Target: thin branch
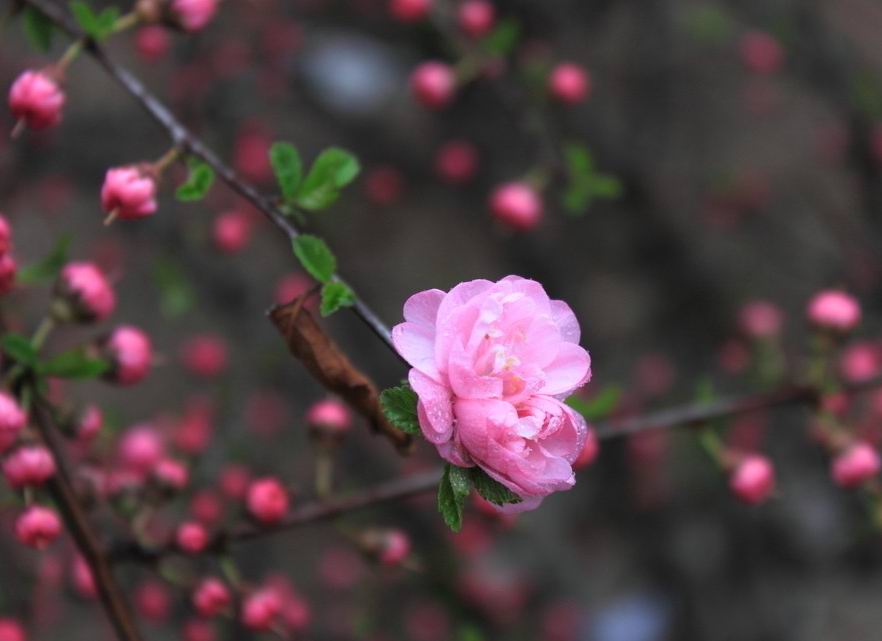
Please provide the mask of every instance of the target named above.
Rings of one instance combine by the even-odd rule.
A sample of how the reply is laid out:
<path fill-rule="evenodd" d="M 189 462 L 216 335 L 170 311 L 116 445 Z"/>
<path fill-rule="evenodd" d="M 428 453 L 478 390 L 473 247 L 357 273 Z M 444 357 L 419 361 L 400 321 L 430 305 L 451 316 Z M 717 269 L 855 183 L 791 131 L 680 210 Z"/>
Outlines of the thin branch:
<path fill-rule="evenodd" d="M 251 185 L 240 178 L 232 168 L 222 161 L 218 155 L 178 120 L 166 106 L 144 86 L 142 82 L 124 67 L 112 60 L 100 45 L 89 39 L 85 46 L 85 51 L 102 66 L 119 85 L 135 98 L 153 119 L 166 130 L 173 143 L 192 155 L 198 157 L 213 168 L 217 175 L 235 192 L 249 202 L 275 226 L 291 240 L 295 239 L 301 232 L 294 222 L 277 207 L 271 199 L 261 194 Z M 85 34 L 72 22 L 62 9 L 49 0 L 23 0 L 27 4 L 33 6 L 74 39 L 84 38 Z M 353 310 L 359 319 L 364 323 L 397 355 L 391 340 L 390 331 L 373 310 L 356 294 Z"/>
<path fill-rule="evenodd" d="M 57 473 L 46 485 L 61 514 L 78 550 L 90 568 L 101 601 L 120 641 L 138 641 L 142 638 L 135 624 L 132 612 L 112 573 L 110 563 L 80 504 L 72 485 L 68 463 L 50 410 L 42 400 L 38 400 L 33 409 L 34 420 L 43 440 L 51 452 L 56 463 Z"/>

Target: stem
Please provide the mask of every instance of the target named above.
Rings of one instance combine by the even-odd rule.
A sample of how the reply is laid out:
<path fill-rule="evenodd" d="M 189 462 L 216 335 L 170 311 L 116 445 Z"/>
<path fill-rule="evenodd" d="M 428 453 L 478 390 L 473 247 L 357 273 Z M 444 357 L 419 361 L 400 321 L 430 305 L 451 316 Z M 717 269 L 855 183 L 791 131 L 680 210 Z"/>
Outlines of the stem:
<path fill-rule="evenodd" d="M 117 19 L 112 30 L 112 34 L 117 34 L 136 26 L 137 26 L 140 21 L 140 16 L 137 11 L 133 11 L 125 15 L 124 15 Z"/>
<path fill-rule="evenodd" d="M 56 321 L 52 315 L 45 316 L 32 336 L 31 343 L 38 352 L 43 346 L 56 325 Z"/>
<path fill-rule="evenodd" d="M 172 164 L 181 156 L 183 150 L 178 146 L 174 146 L 166 152 L 163 156 L 153 163 L 152 168 L 157 178 Z"/>
<path fill-rule="evenodd" d="M 74 41 L 65 51 L 54 67 L 54 72 L 58 78 L 62 78 L 70 65 L 82 51 L 85 45 L 85 39 L 81 38 Z"/>
<path fill-rule="evenodd" d="M 333 459 L 332 450 L 328 447 L 320 445 L 316 450 L 315 489 L 317 496 L 323 500 L 331 496 L 333 489 Z"/>

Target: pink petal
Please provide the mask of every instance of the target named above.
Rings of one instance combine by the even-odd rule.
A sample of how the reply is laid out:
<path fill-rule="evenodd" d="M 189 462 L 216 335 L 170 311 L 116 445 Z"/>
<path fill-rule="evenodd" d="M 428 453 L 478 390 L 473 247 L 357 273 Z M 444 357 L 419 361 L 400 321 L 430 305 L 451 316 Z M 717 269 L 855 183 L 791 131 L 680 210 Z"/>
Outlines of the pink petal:
<path fill-rule="evenodd" d="M 392 330 L 392 341 L 397 351 L 410 365 L 439 382 L 442 381 L 435 363 L 434 342 L 435 335 L 433 327 L 412 322 L 406 322 L 395 326 Z"/>
<path fill-rule="evenodd" d="M 436 445 L 450 440 L 453 433 L 453 418 L 452 401 L 449 390 L 436 382 L 416 369 L 412 369 L 409 374 L 409 383 L 419 397 L 418 414 L 421 428 L 426 439 Z"/>
<path fill-rule="evenodd" d="M 431 289 L 413 295 L 404 303 L 404 320 L 414 323 L 426 325 L 435 326 L 439 308 L 441 303 L 445 296 L 445 292 L 437 289 Z"/>
<path fill-rule="evenodd" d="M 551 300 L 551 307 L 552 318 L 558 326 L 562 340 L 572 343 L 578 344 L 580 339 L 580 327 L 577 319 L 574 313 L 570 307 L 566 302 L 559 300 Z"/>
<path fill-rule="evenodd" d="M 543 394 L 552 395 L 566 394 L 581 386 L 590 379 L 591 369 L 591 361 L 588 352 L 580 346 L 569 343 L 561 343 L 557 355 L 552 363 L 545 367 L 546 381 L 541 390 Z"/>

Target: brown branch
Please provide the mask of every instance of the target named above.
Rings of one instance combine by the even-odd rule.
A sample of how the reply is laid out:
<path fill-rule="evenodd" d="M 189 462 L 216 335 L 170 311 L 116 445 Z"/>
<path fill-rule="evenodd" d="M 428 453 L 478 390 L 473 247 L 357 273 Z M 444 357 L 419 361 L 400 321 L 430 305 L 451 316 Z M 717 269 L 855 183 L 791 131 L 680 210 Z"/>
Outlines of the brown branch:
<path fill-rule="evenodd" d="M 298 226 L 276 206 L 271 199 L 259 193 L 257 189 L 240 178 L 233 169 L 223 162 L 217 154 L 178 120 L 166 106 L 141 83 L 133 74 L 110 58 L 101 45 L 87 38 L 84 50 L 104 68 L 111 77 L 140 104 L 155 121 L 165 129 L 174 144 L 190 154 L 199 158 L 212 167 L 218 176 L 235 192 L 249 202 L 258 210 L 276 227 L 292 241 L 302 233 Z M 76 39 L 84 39 L 85 35 L 56 4 L 49 0 L 23 0 L 41 12 L 58 27 Z M 389 330 L 372 309 L 356 294 L 352 309 L 356 316 L 374 332 L 396 355 Z"/>
<path fill-rule="evenodd" d="M 57 506 L 78 550 L 90 568 L 102 604 L 120 641 L 141 641 L 141 636 L 135 624 L 132 612 L 111 570 L 110 563 L 74 491 L 67 461 L 50 408 L 41 400 L 37 400 L 33 409 L 34 420 L 43 440 L 51 452 L 56 463 L 57 473 L 47 484 L 49 492 Z"/>

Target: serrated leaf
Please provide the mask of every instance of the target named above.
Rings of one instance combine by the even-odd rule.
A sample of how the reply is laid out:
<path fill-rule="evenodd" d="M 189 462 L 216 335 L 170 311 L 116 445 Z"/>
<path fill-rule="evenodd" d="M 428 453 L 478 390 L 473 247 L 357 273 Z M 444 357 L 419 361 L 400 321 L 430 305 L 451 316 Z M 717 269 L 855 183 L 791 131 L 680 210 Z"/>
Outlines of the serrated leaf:
<path fill-rule="evenodd" d="M 301 184 L 297 192 L 295 201 L 299 206 L 310 211 L 325 209 L 338 199 L 341 189 L 353 181 L 360 172 L 360 165 L 356 157 L 346 150 L 332 147 L 323 151 L 314 162 L 308 174 Z"/>
<path fill-rule="evenodd" d="M 51 20 L 38 10 L 32 6 L 27 6 L 24 11 L 22 22 L 23 29 L 29 42 L 34 48 L 43 53 L 48 52 L 51 47 L 54 30 L 54 26 Z"/>
<path fill-rule="evenodd" d="M 522 498 L 491 477 L 479 467 L 469 468 L 469 478 L 476 491 L 486 500 L 496 505 L 501 506 L 507 504 L 516 504 L 522 502 Z"/>
<path fill-rule="evenodd" d="M 4 353 L 20 364 L 30 367 L 35 365 L 38 357 L 38 353 L 28 338 L 19 334 L 10 333 L 3 336 L 0 340 L 0 346 Z"/>
<path fill-rule="evenodd" d="M 297 194 L 297 190 L 302 180 L 302 161 L 299 153 L 294 146 L 286 142 L 276 142 L 271 147 L 269 152 L 270 162 L 285 202 L 292 202 Z"/>
<path fill-rule="evenodd" d="M 215 177 L 215 171 L 207 164 L 198 160 L 192 160 L 189 164 L 189 174 L 187 180 L 176 189 L 176 198 L 182 202 L 192 202 L 200 200 L 205 197 L 213 185 Z"/>
<path fill-rule="evenodd" d="M 58 240 L 50 253 L 40 260 L 19 270 L 16 278 L 17 282 L 27 285 L 54 280 L 68 261 L 69 255 L 69 249 L 72 238 L 69 234 L 65 234 Z"/>
<path fill-rule="evenodd" d="M 63 353 L 45 362 L 39 364 L 37 368 L 38 372 L 43 375 L 74 379 L 86 379 L 98 377 L 109 370 L 110 365 L 107 361 L 91 357 L 84 349 L 80 348 Z"/>
<path fill-rule="evenodd" d="M 468 470 L 447 464 L 438 489 L 438 509 L 444 521 L 452 531 L 459 532 L 462 526 L 464 505 L 469 493 L 469 483 Z"/>
<path fill-rule="evenodd" d="M 94 39 L 99 41 L 104 39 L 112 33 L 119 15 L 119 10 L 116 6 L 111 6 L 96 14 L 86 2 L 80 0 L 76 0 L 70 3 L 70 9 L 79 26 L 90 36 Z"/>
<path fill-rule="evenodd" d="M 484 39 L 482 43 L 483 49 L 488 53 L 495 56 L 504 57 L 509 55 L 515 48 L 520 38 L 521 32 L 520 24 L 514 18 L 510 18 L 500 22 Z"/>
<path fill-rule="evenodd" d="M 402 385 L 384 390 L 380 395 L 380 402 L 385 416 L 394 426 L 409 434 L 416 435 L 421 434 L 417 411 L 418 396 L 405 380 Z"/>
<path fill-rule="evenodd" d="M 322 316 L 328 316 L 339 310 L 342 307 L 352 306 L 355 302 L 355 297 L 354 293 L 349 286 L 339 281 L 332 281 L 323 286 L 321 292 L 321 299 L 320 312 Z"/>
<path fill-rule="evenodd" d="M 621 397 L 621 389 L 616 386 L 612 385 L 606 387 L 589 399 L 572 396 L 565 401 L 568 405 L 583 416 L 586 421 L 596 421 L 607 417 L 615 411 Z"/>
<path fill-rule="evenodd" d="M 318 281 L 327 284 L 331 281 L 336 271 L 336 259 L 334 255 L 322 239 L 311 235 L 299 235 L 292 243 L 294 253 L 306 271 Z"/>

